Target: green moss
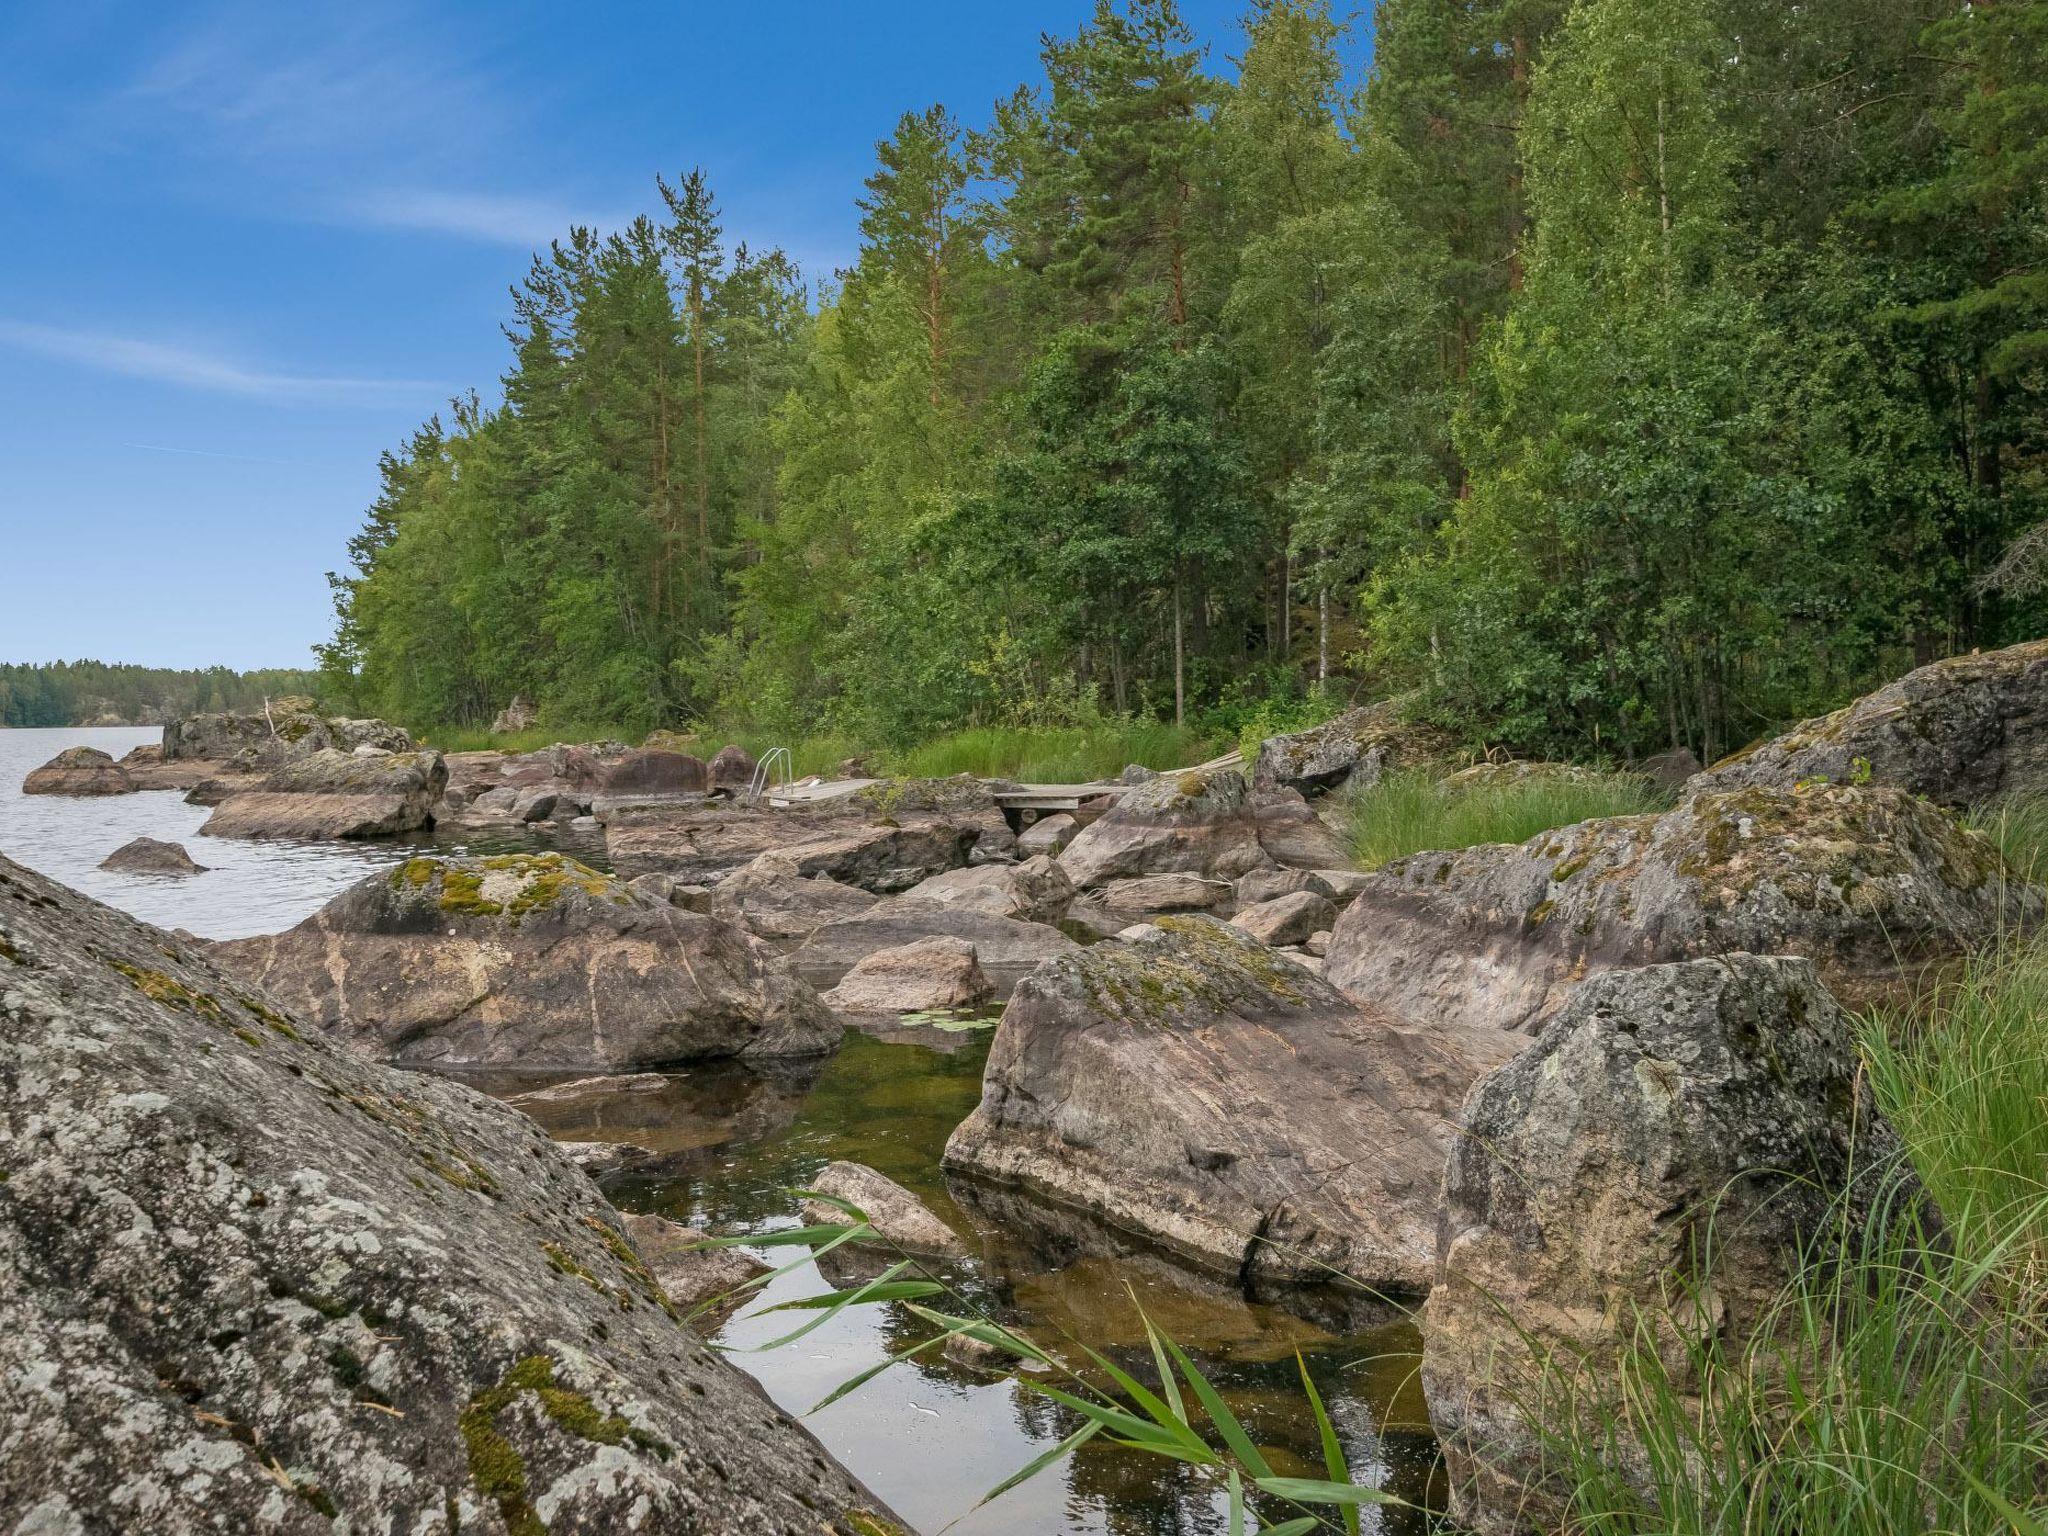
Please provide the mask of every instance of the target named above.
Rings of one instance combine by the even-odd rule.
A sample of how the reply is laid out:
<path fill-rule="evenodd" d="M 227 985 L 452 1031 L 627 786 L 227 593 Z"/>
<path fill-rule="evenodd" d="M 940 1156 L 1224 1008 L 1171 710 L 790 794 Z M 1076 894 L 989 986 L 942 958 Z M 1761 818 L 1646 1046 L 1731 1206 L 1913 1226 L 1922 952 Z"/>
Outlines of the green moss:
<path fill-rule="evenodd" d="M 909 1536 L 908 1532 L 901 1526 L 865 1511 L 853 1511 L 844 1516 L 843 1526 L 849 1536 Z"/>
<path fill-rule="evenodd" d="M 428 1151 L 422 1151 L 420 1160 L 435 1174 L 454 1187 L 495 1196 L 499 1193 L 498 1181 L 481 1162 L 458 1152 L 452 1152 L 454 1162 Z"/>
<path fill-rule="evenodd" d="M 1304 1005 L 1303 972 L 1263 947 L 1233 936 L 1217 924 L 1197 918 L 1160 918 L 1155 925 L 1183 941 L 1180 945 L 1105 945 L 1091 950 L 1079 960 L 1081 981 L 1093 1005 L 1132 1022 L 1162 1027 L 1175 1021 L 1183 1010 L 1225 1010 L 1238 1006 L 1261 1008 Z"/>
<path fill-rule="evenodd" d="M 262 1037 L 253 1030 L 243 1027 L 236 1027 L 234 1032 L 237 1037 L 253 1049 L 261 1049 L 264 1043 Z"/>
<path fill-rule="evenodd" d="M 330 1521 L 339 1517 L 339 1507 L 320 1485 L 312 1483 L 294 1483 L 293 1490 L 298 1496 Z"/>
<path fill-rule="evenodd" d="M 1569 880 L 1584 869 L 1591 860 L 1592 855 L 1590 851 L 1584 851 L 1558 865 L 1552 870 L 1550 878 L 1554 883 L 1561 883 Z"/>
<path fill-rule="evenodd" d="M 0 937 L 0 958 L 12 964 L 26 966 L 28 962 L 22 952 L 3 937 Z"/>
<path fill-rule="evenodd" d="M 1205 774 L 1197 772 L 1189 772 L 1179 775 L 1177 790 L 1181 797 L 1192 800 L 1200 797 L 1208 789 L 1208 780 Z"/>
<path fill-rule="evenodd" d="M 112 968 L 124 976 L 146 997 L 155 1002 L 178 1011 L 190 1013 L 216 1024 L 225 1024 L 228 1016 L 220 1003 L 211 996 L 194 991 L 164 972 L 139 967 L 125 961 L 111 961 Z"/>
<path fill-rule="evenodd" d="M 553 1357 L 539 1354 L 520 1359 L 496 1385 L 474 1395 L 458 1418 L 472 1479 L 481 1493 L 495 1501 L 508 1530 L 516 1536 L 546 1536 L 547 1529 L 531 1502 L 523 1458 L 496 1426 L 497 1416 L 524 1394 L 533 1394 L 549 1419 L 565 1431 L 585 1441 L 618 1446 L 631 1438 L 637 1445 L 654 1437 L 636 1434 L 622 1417 L 600 1413 L 586 1395 L 555 1385 Z"/>
<path fill-rule="evenodd" d="M 469 917 L 521 916 L 548 909 L 571 893 L 580 892 L 593 898 L 626 905 L 632 899 L 622 886 L 609 877 L 559 853 L 503 855 L 486 858 L 471 866 L 446 863 L 432 858 L 411 859 L 391 876 L 393 887 L 424 891 L 439 882 L 436 904 L 446 914 Z M 496 874 L 513 876 L 518 885 L 508 900 L 493 899 L 483 894 L 487 878 Z"/>
<path fill-rule="evenodd" d="M 1527 921 L 1531 926 L 1539 925 L 1546 921 L 1555 908 L 1556 904 L 1553 900 L 1546 900 L 1539 903 L 1528 912 Z"/>

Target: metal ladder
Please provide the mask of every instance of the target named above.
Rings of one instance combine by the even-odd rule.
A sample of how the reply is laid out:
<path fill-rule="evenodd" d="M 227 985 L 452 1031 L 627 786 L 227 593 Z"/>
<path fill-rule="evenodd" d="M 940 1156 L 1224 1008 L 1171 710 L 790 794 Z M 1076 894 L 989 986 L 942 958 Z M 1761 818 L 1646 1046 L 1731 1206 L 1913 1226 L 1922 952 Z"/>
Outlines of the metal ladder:
<path fill-rule="evenodd" d="M 786 788 L 793 780 L 793 760 L 790 750 L 785 746 L 777 746 L 768 750 L 758 762 L 748 785 L 746 797 L 749 802 L 758 802 L 770 789 L 775 767 L 782 769 L 780 783 Z"/>

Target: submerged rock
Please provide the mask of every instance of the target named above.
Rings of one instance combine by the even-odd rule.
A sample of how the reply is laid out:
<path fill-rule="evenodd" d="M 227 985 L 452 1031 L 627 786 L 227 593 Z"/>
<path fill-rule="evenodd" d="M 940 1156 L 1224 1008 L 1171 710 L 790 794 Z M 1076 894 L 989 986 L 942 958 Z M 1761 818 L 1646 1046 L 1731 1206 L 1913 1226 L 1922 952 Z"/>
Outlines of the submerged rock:
<path fill-rule="evenodd" d="M 1007 997 L 1018 981 L 1048 959 L 1072 953 L 1079 946 L 1056 928 L 904 896 L 883 901 L 868 909 L 824 924 L 790 955 L 800 974 L 820 988 L 836 986 L 858 962 L 881 951 L 898 949 L 926 938 L 952 938 L 972 944 L 980 967 L 994 986 L 996 998 Z"/>
<path fill-rule="evenodd" d="M 694 1321 L 700 1332 L 707 1332 L 746 1301 L 751 1293 L 741 1288 L 771 1272 L 771 1267 L 738 1247 L 708 1247 L 709 1233 L 652 1215 L 626 1215 L 621 1218 L 626 1233 L 675 1307 L 688 1314 L 703 1306 L 707 1311 Z"/>
<path fill-rule="evenodd" d="M 975 944 L 957 937 L 937 936 L 869 954 L 857 961 L 823 998 L 829 1007 L 848 1013 L 904 1013 L 970 1008 L 989 1003 L 996 990 L 979 965 Z"/>
<path fill-rule="evenodd" d="M 1687 782 L 1687 793 L 1717 792 L 1750 787 L 1788 788 L 1813 780 L 1891 785 L 1951 806 L 1977 804 L 2002 795 L 2036 795 L 2048 790 L 2048 640 L 2038 640 L 1995 652 L 1957 657 L 1924 666 L 1829 715 L 1807 720 L 1781 735 L 1727 757 Z"/>
<path fill-rule="evenodd" d="M 1456 749 L 1456 739 L 1439 728 L 1406 720 L 1401 713 L 1402 700 L 1390 700 L 1350 710 L 1319 726 L 1266 739 L 1258 749 L 1251 775 L 1256 786 L 1289 788 L 1306 795 L 1319 795 L 1346 783 L 1368 789 L 1388 770 L 1422 766 L 1450 759 Z"/>
<path fill-rule="evenodd" d="M 967 1245 L 909 1189 L 866 1165 L 843 1160 L 831 1163 L 808 1181 L 810 1189 L 844 1200 L 861 1210 L 879 1237 L 913 1253 L 963 1256 Z M 825 1224 L 848 1224 L 851 1219 L 846 1212 L 824 1200 L 805 1200 L 802 1212 L 808 1221 Z"/>
<path fill-rule="evenodd" d="M 1899 1141 L 1877 1112 L 1848 1024 L 1807 961 L 1741 954 L 1598 976 L 1583 984 L 1527 1053 L 1482 1080 L 1465 1101 L 1445 1175 L 1438 1275 L 1425 1312 L 1424 1390 L 1451 1469 L 1458 1518 L 1490 1533 L 1559 1529 L 1557 1491 L 1540 1486 L 1543 1447 L 1526 1405 L 1540 1400 L 1565 1413 L 1570 1389 L 1580 1402 L 1617 1389 L 1617 1358 L 1639 1325 L 1657 1337 L 1682 1391 L 1693 1386 L 1675 1325 L 1714 1328 L 1738 1355 L 1815 1237 L 1828 1231 L 1846 1193 L 1848 1232 L 1866 1228 L 1870 1200 L 1898 1159 Z M 1709 1322 L 1691 1310 L 1704 1295 L 1714 1310 Z"/>
<path fill-rule="evenodd" d="M 138 837 L 110 854 L 98 865 L 102 870 L 175 875 L 188 875 L 204 872 L 206 867 L 195 862 L 181 845 L 145 837 Z"/>
<path fill-rule="evenodd" d="M 342 1529 L 489 1532 L 684 1530 L 868 1536 L 900 1528 L 811 1438 L 689 1331 L 596 1187 L 525 1117 L 457 1085 L 360 1062 L 175 940 L 0 859 L 0 1271 L 0 1404 L 9 1448 L 0 1462 L 0 1508 L 18 1531 L 315 1532 Z"/>
<path fill-rule="evenodd" d="M 365 1055 L 415 1065 L 627 1070 L 701 1059 L 816 1054 L 836 1047 L 841 1028 L 814 993 L 781 962 L 729 924 L 683 910 L 555 853 L 457 860 L 423 857 L 368 877 L 284 934 L 218 944 L 223 960 Z"/>
<path fill-rule="evenodd" d="M 1436 1210 L 1450 1119 L 1471 1082 L 1512 1053 L 1503 1035 L 1472 1051 L 1429 1026 L 1411 1026 L 1350 1001 L 1315 976 L 1228 926 L 1197 918 L 1165 918 L 1142 943 L 1102 943 L 1043 966 L 1016 989 L 991 1046 L 981 1103 L 948 1141 L 946 1165 L 1094 1213 L 1212 1269 L 1256 1283 L 1315 1284 L 1335 1270 L 1370 1285 L 1422 1294 L 1433 1275 Z"/>
<path fill-rule="evenodd" d="M 1698 796 L 1663 814 L 1590 821 L 1539 835 L 1520 845 L 1489 845 L 1398 859 L 1370 877 L 1333 929 L 1327 974 L 1344 991 L 1409 1018 L 1438 1020 L 1461 1030 L 1535 1031 L 1555 1012 L 1576 982 L 1590 972 L 1738 951 L 1808 955 L 1838 994 L 1859 1004 L 1911 988 L 1927 965 L 2041 918 L 2044 893 L 2011 875 L 1993 844 L 1928 803 L 1893 789 L 1820 785 L 1801 791 L 1758 789 Z"/>
<path fill-rule="evenodd" d="M 28 795 L 102 796 L 132 793 L 137 787 L 127 769 L 103 751 L 86 745 L 62 750 L 48 762 L 30 772 L 21 786 L 21 794 Z"/>
<path fill-rule="evenodd" d="M 362 756 L 326 748 L 290 757 L 249 788 L 227 796 L 200 830 L 202 836 L 255 838 L 284 837 L 357 839 L 393 836 L 429 827 L 446 778 L 446 767 L 438 751 Z"/>

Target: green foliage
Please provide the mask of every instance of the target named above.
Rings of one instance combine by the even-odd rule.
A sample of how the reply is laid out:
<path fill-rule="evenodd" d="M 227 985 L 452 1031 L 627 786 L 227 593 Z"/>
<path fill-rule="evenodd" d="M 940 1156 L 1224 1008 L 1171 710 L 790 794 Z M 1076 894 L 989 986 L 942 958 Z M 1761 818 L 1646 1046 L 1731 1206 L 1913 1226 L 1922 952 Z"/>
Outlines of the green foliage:
<path fill-rule="evenodd" d="M 1363 88 L 1345 75 L 1361 39 L 1329 0 L 1255 0 L 1227 71 L 1169 0 L 1098 0 L 1073 34 L 1045 38 L 1039 72 L 974 129 L 940 104 L 904 111 L 861 187 L 858 260 L 815 295 L 783 254 L 730 245 L 703 174 L 660 184 L 662 215 L 609 235 L 578 228 L 539 257 L 516 295 L 503 404 L 464 398 L 386 457 L 321 660 L 330 697 L 411 722 L 482 723 L 517 690 L 555 717 L 643 728 L 699 718 L 782 739 L 833 733 L 897 751 L 962 728 L 1087 726 L 1099 715 L 1207 722 L 1226 735 L 1306 717 L 1284 701 L 1418 689 L 1424 714 L 1477 742 L 1545 756 L 1628 759 L 1682 744 L 1706 758 L 1865 689 L 1912 661 L 2037 635 L 2048 618 L 2047 1 L 1379 0 Z"/>
<path fill-rule="evenodd" d="M 312 695 L 320 690 L 321 675 L 306 670 L 276 669 L 236 672 L 228 668 L 172 669 L 83 660 L 42 664 L 0 664 L 0 727 L 48 727 L 89 724 L 106 714 L 131 724 L 152 723 L 195 712 L 259 712 L 266 699 Z"/>
<path fill-rule="evenodd" d="M 1591 819 L 1650 813 L 1664 808 L 1667 797 L 1642 776 L 1563 769 L 1488 776 L 1474 785 L 1457 785 L 1436 774 L 1412 770 L 1389 773 L 1371 788 L 1350 796 L 1346 805 L 1353 851 L 1361 867 L 1370 869 L 1397 858 L 1424 851 L 1449 851 L 1482 844 L 1523 842 L 1541 832 Z"/>

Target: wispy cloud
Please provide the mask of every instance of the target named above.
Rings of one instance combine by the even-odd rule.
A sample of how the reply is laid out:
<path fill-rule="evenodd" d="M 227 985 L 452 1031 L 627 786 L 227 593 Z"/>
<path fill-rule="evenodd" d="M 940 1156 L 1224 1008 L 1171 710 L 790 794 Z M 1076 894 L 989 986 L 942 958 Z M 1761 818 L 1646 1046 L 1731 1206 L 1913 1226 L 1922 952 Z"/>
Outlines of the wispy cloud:
<path fill-rule="evenodd" d="M 0 319 L 0 345 L 102 372 L 185 388 L 286 402 L 379 405 L 394 400 L 444 392 L 445 386 L 425 381 L 277 372 L 253 366 L 209 350 L 181 344 Z"/>
<path fill-rule="evenodd" d="M 386 190 L 369 193 L 343 204 L 337 213 L 350 221 L 380 227 L 430 232 L 530 249 L 545 247 L 551 240 L 563 238 L 573 224 L 584 224 L 607 230 L 627 223 L 627 216 L 571 206 L 565 201 L 548 198 L 441 190 L 396 191 Z"/>
<path fill-rule="evenodd" d="M 121 447 L 142 451 L 286 467 L 312 468 L 317 467 L 305 461 L 279 459 L 218 451 L 153 444 L 123 443 Z"/>

